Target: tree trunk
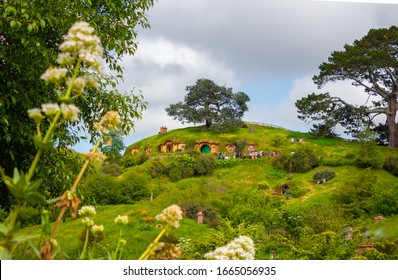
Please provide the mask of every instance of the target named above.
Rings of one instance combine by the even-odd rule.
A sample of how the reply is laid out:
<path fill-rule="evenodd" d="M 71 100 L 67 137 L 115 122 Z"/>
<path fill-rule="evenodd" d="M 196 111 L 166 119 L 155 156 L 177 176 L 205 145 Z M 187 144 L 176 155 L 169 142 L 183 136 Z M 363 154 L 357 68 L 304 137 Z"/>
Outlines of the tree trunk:
<path fill-rule="evenodd" d="M 210 120 L 206 120 L 206 129 L 209 129 L 211 127 L 212 123 L 212 121 Z"/>
<path fill-rule="evenodd" d="M 388 98 L 388 106 L 387 119 L 388 133 L 388 137 L 389 147 L 394 148 L 398 148 L 398 131 L 396 121 L 396 116 L 398 107 L 396 94 L 391 94 Z"/>

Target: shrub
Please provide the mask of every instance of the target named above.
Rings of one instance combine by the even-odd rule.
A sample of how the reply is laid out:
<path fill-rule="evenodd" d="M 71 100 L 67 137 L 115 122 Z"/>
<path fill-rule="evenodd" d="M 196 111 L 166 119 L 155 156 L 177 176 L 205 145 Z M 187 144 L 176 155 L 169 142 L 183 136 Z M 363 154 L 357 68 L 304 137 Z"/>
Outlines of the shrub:
<path fill-rule="evenodd" d="M 205 175 L 210 175 L 214 170 L 216 166 L 216 160 L 214 156 L 212 155 L 210 155 L 202 154 L 195 159 L 194 165 L 194 169 L 195 175 L 200 175 L 198 176 Z"/>
<path fill-rule="evenodd" d="M 259 182 L 258 185 L 258 190 L 263 190 L 265 191 L 269 189 L 269 184 L 268 182 L 264 180 L 264 181 Z"/>
<path fill-rule="evenodd" d="M 155 178 L 165 173 L 166 171 L 166 166 L 157 158 L 156 158 L 152 160 L 150 165 L 147 169 L 148 174 L 153 178 Z"/>
<path fill-rule="evenodd" d="M 106 174 L 108 174 L 112 176 L 116 177 L 122 174 L 123 173 L 122 169 L 118 164 L 114 163 L 109 163 L 111 164 L 107 164 L 102 167 L 101 173 Z"/>
<path fill-rule="evenodd" d="M 316 172 L 313 177 L 313 181 L 316 182 L 325 181 L 325 182 L 330 180 L 335 177 L 335 172 L 329 169 L 323 169 L 321 170 Z"/>
<path fill-rule="evenodd" d="M 366 149 L 361 149 L 355 161 L 355 165 L 362 168 L 366 168 L 370 167 L 377 168 L 382 167 L 383 163 L 383 161 L 379 154 L 373 149 L 371 150 L 364 148 Z"/>
<path fill-rule="evenodd" d="M 149 192 L 147 186 L 147 181 L 143 174 L 135 172 L 127 172 L 123 178 L 117 178 L 107 174 L 100 174 L 91 176 L 84 181 L 80 189 L 85 204 L 103 205 L 130 204 L 149 196 Z"/>
<path fill-rule="evenodd" d="M 147 184 L 148 184 L 148 180 L 143 173 L 140 173 L 134 170 L 133 171 L 129 171 L 124 174 L 124 178 L 121 182 L 121 184 L 123 191 L 122 193 L 124 193 L 130 197 L 133 201 L 138 201 L 145 198 L 148 198 L 150 194 Z"/>
<path fill-rule="evenodd" d="M 145 151 L 140 151 L 142 152 L 139 152 L 133 156 L 128 155 L 124 157 L 120 160 L 123 168 L 125 168 L 133 166 L 137 166 L 143 164 L 148 158 L 148 157 Z"/>
<path fill-rule="evenodd" d="M 397 176 L 398 176 L 398 156 L 391 156 L 387 158 L 383 165 L 383 169 L 384 169 L 392 174 L 392 175 Z"/>
<path fill-rule="evenodd" d="M 189 204 L 183 204 L 181 207 L 185 212 L 186 217 L 192 219 L 196 219 L 196 216 L 198 212 L 202 212 L 204 216 L 204 218 L 203 222 L 213 228 L 217 228 L 216 227 L 221 224 L 220 215 L 216 209 L 212 206 L 211 205 L 195 204 L 187 203 Z"/>
<path fill-rule="evenodd" d="M 194 174 L 194 163 L 195 161 L 193 157 L 187 154 L 182 154 L 182 155 L 178 157 L 172 162 L 167 166 L 167 171 L 166 171 L 171 181 L 175 182 L 186 178 L 192 177 Z"/>
<path fill-rule="evenodd" d="M 293 153 L 288 156 L 282 155 L 284 154 L 279 155 L 275 158 L 273 162 L 275 167 L 279 169 L 283 169 L 289 172 L 298 172 L 303 173 L 307 172 L 318 165 L 319 163 L 318 157 L 314 149 L 306 145 L 302 145 L 297 151 Z"/>

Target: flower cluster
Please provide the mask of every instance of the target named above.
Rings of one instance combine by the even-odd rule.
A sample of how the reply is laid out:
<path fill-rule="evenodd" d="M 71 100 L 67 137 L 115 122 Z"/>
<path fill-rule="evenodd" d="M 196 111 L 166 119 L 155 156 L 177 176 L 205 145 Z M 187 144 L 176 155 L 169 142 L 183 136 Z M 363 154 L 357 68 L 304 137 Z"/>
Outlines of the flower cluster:
<path fill-rule="evenodd" d="M 94 226 L 94 221 L 87 217 L 85 217 L 85 218 L 81 220 L 84 226 L 85 225 L 86 227 L 90 227 Z"/>
<path fill-rule="evenodd" d="M 92 206 L 83 206 L 78 212 L 79 216 L 84 216 L 84 215 L 88 216 L 92 216 L 96 214 L 96 211 L 94 207 Z"/>
<path fill-rule="evenodd" d="M 203 256 L 207 259 L 220 260 L 254 260 L 255 255 L 255 251 L 254 244 L 251 238 L 245 236 L 241 236 L 236 238 L 225 246 L 217 248 L 215 251 L 206 254 Z"/>
<path fill-rule="evenodd" d="M 94 123 L 94 128 L 100 132 L 104 133 L 102 134 L 107 134 L 110 129 L 117 130 L 120 122 L 120 117 L 118 112 L 116 111 L 108 111 L 102 118 L 99 123 Z"/>
<path fill-rule="evenodd" d="M 150 257 L 156 260 L 175 260 L 180 258 L 181 254 L 181 249 L 173 244 L 169 243 L 160 242 L 156 244 L 155 244 L 153 248 L 153 255 Z"/>
<path fill-rule="evenodd" d="M 78 59 L 84 62 L 87 66 L 91 67 L 97 71 L 97 72 L 101 72 L 103 49 L 100 44 L 100 39 L 94 34 L 94 28 L 90 26 L 87 22 L 76 22 L 69 30 L 65 41 L 58 47 L 62 52 L 58 57 L 57 62 L 62 65 L 70 66 Z"/>
<path fill-rule="evenodd" d="M 75 106 L 71 104 L 69 105 L 62 103 L 60 107 L 57 103 L 47 103 L 41 105 L 41 110 L 37 108 L 29 109 L 28 112 L 28 116 L 35 121 L 36 124 L 39 124 L 44 117 L 45 116 L 50 117 L 51 119 L 60 111 L 61 111 L 63 119 L 63 121 L 67 121 L 74 122 L 78 120 L 78 116 L 80 112 L 80 110 Z"/>
<path fill-rule="evenodd" d="M 74 98 L 82 94 L 85 88 L 98 88 L 98 80 L 92 75 L 85 75 L 78 77 L 74 74 L 69 74 L 69 71 L 74 67 L 78 68 L 80 66 L 93 70 L 99 74 L 102 72 L 102 63 L 103 49 L 100 44 L 100 39 L 94 34 L 94 29 L 87 22 L 76 22 L 69 30 L 64 42 L 60 44 L 59 48 L 62 52 L 58 55 L 57 62 L 62 66 L 58 67 L 50 67 L 41 75 L 41 79 L 53 84 L 58 87 L 61 85 L 61 81 L 68 77 L 66 84 L 70 90 L 63 96 L 60 98 L 70 98 L 70 93 L 73 92 Z"/>
<path fill-rule="evenodd" d="M 179 220 L 182 220 L 182 212 L 179 206 L 175 205 L 172 205 L 162 211 L 162 213 L 157 215 L 156 218 L 159 221 L 166 221 L 170 227 L 174 228 L 178 228 L 180 226 L 179 224 Z"/>
<path fill-rule="evenodd" d="M 67 76 L 68 70 L 65 68 L 58 68 L 50 67 L 41 75 L 41 79 L 42 79 L 50 83 L 52 83 L 56 85 L 59 85 L 60 81 L 65 78 L 66 74 Z"/>
<path fill-rule="evenodd" d="M 94 225 L 91 227 L 91 231 L 94 236 L 97 236 L 102 235 L 102 234 L 104 230 L 104 226 L 102 225 Z"/>
<path fill-rule="evenodd" d="M 115 218 L 114 222 L 117 224 L 127 224 L 128 222 L 128 216 L 123 216 L 117 215 L 119 216 Z"/>

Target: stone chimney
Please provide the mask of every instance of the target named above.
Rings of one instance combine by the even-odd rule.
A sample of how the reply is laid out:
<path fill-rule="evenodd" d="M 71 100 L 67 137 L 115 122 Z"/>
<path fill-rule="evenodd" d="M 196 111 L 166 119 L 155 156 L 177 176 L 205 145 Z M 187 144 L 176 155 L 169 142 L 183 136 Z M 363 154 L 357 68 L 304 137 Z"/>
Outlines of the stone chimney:
<path fill-rule="evenodd" d="M 197 223 L 203 223 L 204 218 L 204 214 L 202 212 L 198 212 L 196 215 L 196 219 Z"/>
<path fill-rule="evenodd" d="M 163 126 L 160 128 L 160 130 L 159 134 L 163 134 L 167 133 L 167 127 Z"/>

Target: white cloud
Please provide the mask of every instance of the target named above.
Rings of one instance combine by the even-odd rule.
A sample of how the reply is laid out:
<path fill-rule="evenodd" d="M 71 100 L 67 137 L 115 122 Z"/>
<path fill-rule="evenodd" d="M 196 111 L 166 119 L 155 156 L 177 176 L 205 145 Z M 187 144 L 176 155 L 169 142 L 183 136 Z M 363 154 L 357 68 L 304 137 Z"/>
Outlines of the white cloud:
<path fill-rule="evenodd" d="M 128 144 L 143 138 L 155 134 L 159 131 L 160 126 L 166 126 L 172 129 L 186 126 L 168 116 L 164 109 L 171 104 L 182 101 L 187 93 L 185 89 L 187 86 L 192 85 L 200 78 L 208 78 L 221 85 L 225 84 L 230 87 L 235 87 L 238 83 L 235 78 L 233 71 L 229 69 L 222 63 L 207 53 L 181 44 L 173 43 L 161 38 L 154 40 L 142 40 L 138 52 L 132 57 L 126 57 L 123 62 L 124 72 L 126 79 L 126 83 L 122 86 L 126 89 L 130 89 L 134 88 L 143 92 L 144 98 L 148 103 L 148 107 L 143 115 L 143 119 L 137 122 L 135 132 L 125 139 Z"/>

